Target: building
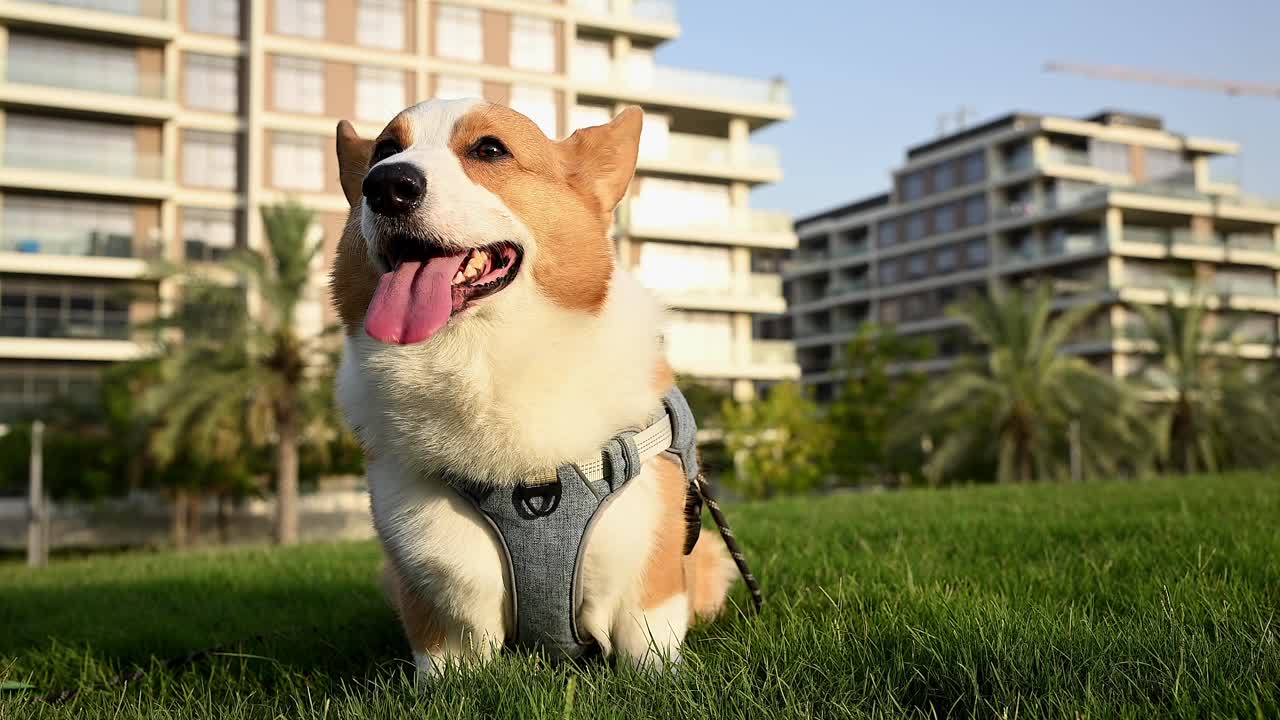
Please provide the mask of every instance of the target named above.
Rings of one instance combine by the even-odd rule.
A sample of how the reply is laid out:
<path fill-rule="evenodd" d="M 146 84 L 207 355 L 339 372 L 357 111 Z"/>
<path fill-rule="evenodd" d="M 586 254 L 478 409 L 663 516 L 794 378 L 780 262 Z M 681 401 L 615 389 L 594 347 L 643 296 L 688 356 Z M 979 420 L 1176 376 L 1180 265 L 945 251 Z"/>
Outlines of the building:
<path fill-rule="evenodd" d="M 790 327 L 803 377 L 820 398 L 831 398 L 841 378 L 844 346 L 863 324 L 873 320 L 907 335 L 929 337 L 940 355 L 926 367 L 938 371 L 949 366 L 967 340 L 944 309 L 966 291 L 1052 282 L 1060 305 L 1082 301 L 1099 301 L 1105 308 L 1066 347 L 1120 377 L 1134 372 L 1144 344 L 1142 320 L 1122 304 L 1185 302 L 1194 285 L 1211 293 L 1216 317 L 1233 316 L 1243 355 L 1259 359 L 1276 357 L 1280 248 L 1280 204 L 1243 196 L 1236 184 L 1221 177 L 1221 160 L 1239 152 L 1236 143 L 1181 135 L 1165 129 L 1160 118 L 1106 111 L 1084 119 L 1015 113 L 908 149 L 904 163 L 893 171 L 892 190 L 796 221 L 801 243 L 783 273 Z"/>
<path fill-rule="evenodd" d="M 749 189 L 782 177 L 777 152 L 750 142 L 751 131 L 791 115 L 786 84 L 662 67 L 654 62 L 654 47 L 680 35 L 673 0 L 5 0 L 0 3 L 0 135 L 0 421 L 19 417 L 60 395 L 89 397 L 104 365 L 145 353 L 136 331 L 171 294 L 142 280 L 151 258 L 217 263 L 235 246 L 262 246 L 259 207 L 294 195 L 319 213 L 318 228 L 330 259 L 347 210 L 337 179 L 333 132 L 338 119 L 351 119 L 365 136 L 375 135 L 396 111 L 429 97 L 481 96 L 516 107 L 554 137 L 607 119 L 621 104 L 640 103 L 648 110 L 638 181 L 619 213 L 616 233 L 621 259 L 676 308 L 669 332 L 678 371 L 718 382 L 745 398 L 758 383 L 799 375 L 787 342 L 756 338 L 753 317 L 783 312 L 779 257 L 797 242 L 787 215 L 749 208 Z M 320 328 L 333 316 L 324 295 L 325 268 L 317 267 L 315 291 L 303 310 L 305 327 Z"/>

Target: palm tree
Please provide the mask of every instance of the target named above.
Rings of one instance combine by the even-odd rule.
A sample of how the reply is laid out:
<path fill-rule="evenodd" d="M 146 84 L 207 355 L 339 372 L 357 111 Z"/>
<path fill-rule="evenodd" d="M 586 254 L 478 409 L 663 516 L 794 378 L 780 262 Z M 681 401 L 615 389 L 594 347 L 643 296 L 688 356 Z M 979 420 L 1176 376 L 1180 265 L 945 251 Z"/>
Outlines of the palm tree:
<path fill-rule="evenodd" d="M 1096 305 L 1081 305 L 1053 317 L 1051 288 L 1043 287 L 1033 293 L 1011 291 L 972 297 L 949 309 L 949 314 L 961 321 L 987 355 L 963 362 L 929 391 L 907 424 L 913 433 L 923 428 L 938 441 L 925 464 L 925 474 L 933 483 L 958 469 L 994 465 L 998 482 L 1065 478 L 1070 457 L 1069 436 L 1078 432 L 1082 468 L 1088 474 L 1112 474 L 1121 470 L 1140 446 L 1140 423 L 1135 422 L 1137 400 L 1108 375 L 1097 370 L 1080 358 L 1062 354 L 1063 343 L 1098 309 Z"/>
<path fill-rule="evenodd" d="M 1196 291 L 1188 304 L 1168 303 L 1158 309 L 1147 306 L 1132 307 L 1142 318 L 1155 351 L 1139 369 L 1137 379 L 1152 401 L 1158 453 L 1164 467 L 1186 473 L 1217 470 L 1226 465 L 1259 467 L 1273 462 L 1280 442 L 1280 425 L 1275 412 L 1280 389 L 1274 369 L 1264 373 L 1260 366 L 1252 366 L 1239 358 L 1234 338 L 1238 325 L 1211 316 L 1204 296 Z"/>
<path fill-rule="evenodd" d="M 321 246 L 307 239 L 314 215 L 295 201 L 262 210 L 268 251 L 237 251 L 224 264 L 235 276 L 233 283 L 193 267 L 179 268 L 175 274 L 181 286 L 184 302 L 162 321 L 169 330 L 159 356 L 159 381 L 148 394 L 148 405 L 161 421 L 152 445 L 161 459 L 177 457 L 181 448 L 205 448 L 222 458 L 245 452 L 252 446 L 274 441 L 277 505 L 274 540 L 289 545 L 298 540 L 299 444 L 310 423 L 323 422 L 328 388 L 321 388 L 327 335 L 304 337 L 299 331 L 295 314 L 312 276 L 312 263 Z"/>

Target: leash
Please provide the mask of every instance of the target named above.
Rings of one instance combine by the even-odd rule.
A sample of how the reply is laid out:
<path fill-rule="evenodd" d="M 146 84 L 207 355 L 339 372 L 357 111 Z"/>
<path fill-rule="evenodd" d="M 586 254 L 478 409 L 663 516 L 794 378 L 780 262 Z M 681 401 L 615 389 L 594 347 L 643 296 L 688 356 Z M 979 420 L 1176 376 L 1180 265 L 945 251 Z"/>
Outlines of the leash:
<path fill-rule="evenodd" d="M 697 486 L 699 494 L 707 506 L 727 548 L 750 593 L 755 614 L 760 614 L 763 604 L 763 596 L 759 582 L 752 572 L 719 504 L 715 499 L 709 482 L 703 473 L 697 475 Z"/>

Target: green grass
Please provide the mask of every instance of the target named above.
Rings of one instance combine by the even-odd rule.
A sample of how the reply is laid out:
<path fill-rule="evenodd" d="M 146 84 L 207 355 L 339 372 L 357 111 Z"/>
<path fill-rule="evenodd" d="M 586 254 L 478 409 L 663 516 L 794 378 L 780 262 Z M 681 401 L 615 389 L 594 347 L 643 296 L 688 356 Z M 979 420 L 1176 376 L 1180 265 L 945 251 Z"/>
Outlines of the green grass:
<path fill-rule="evenodd" d="M 277 552 L 257 549 L 188 554 L 136 554 L 62 561 L 39 573 L 12 565 L 0 567 L 0 681 L 31 683 L 36 689 L 0 693 L 0 717 L 199 718 L 654 717 L 995 717 L 1280 718 L 1280 477 L 1233 476 L 1074 486 L 989 487 L 796 499 L 732 507 L 729 512 L 767 589 L 767 609 L 758 619 L 733 614 L 692 633 L 683 667 L 673 675 L 647 676 L 600 664 L 547 670 L 531 659 L 507 655 L 484 669 L 448 675 L 426 690 L 414 688 L 397 624 L 373 586 L 380 555 L 373 543 L 309 546 Z M 232 645 L 226 652 L 176 672 L 154 666 L 155 660 L 258 633 L 301 630 Z M 66 687 L 85 687 L 135 666 L 156 668 L 139 681 L 84 692 L 63 705 L 45 704 L 41 694 Z"/>

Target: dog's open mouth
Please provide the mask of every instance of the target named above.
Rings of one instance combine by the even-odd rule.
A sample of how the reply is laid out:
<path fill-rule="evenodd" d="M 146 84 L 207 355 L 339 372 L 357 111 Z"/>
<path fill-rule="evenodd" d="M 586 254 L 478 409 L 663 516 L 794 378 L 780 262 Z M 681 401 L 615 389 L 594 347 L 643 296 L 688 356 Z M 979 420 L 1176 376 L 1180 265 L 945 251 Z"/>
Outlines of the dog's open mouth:
<path fill-rule="evenodd" d="M 392 243 L 394 249 L 382 256 L 390 272 L 384 273 L 370 303 L 365 320 L 366 333 L 384 343 L 413 344 L 427 340 L 439 331 L 453 317 L 477 301 L 504 289 L 516 276 L 522 256 L 520 248 L 515 244 L 503 242 L 452 254 L 437 247 L 428 247 L 413 243 Z"/>

